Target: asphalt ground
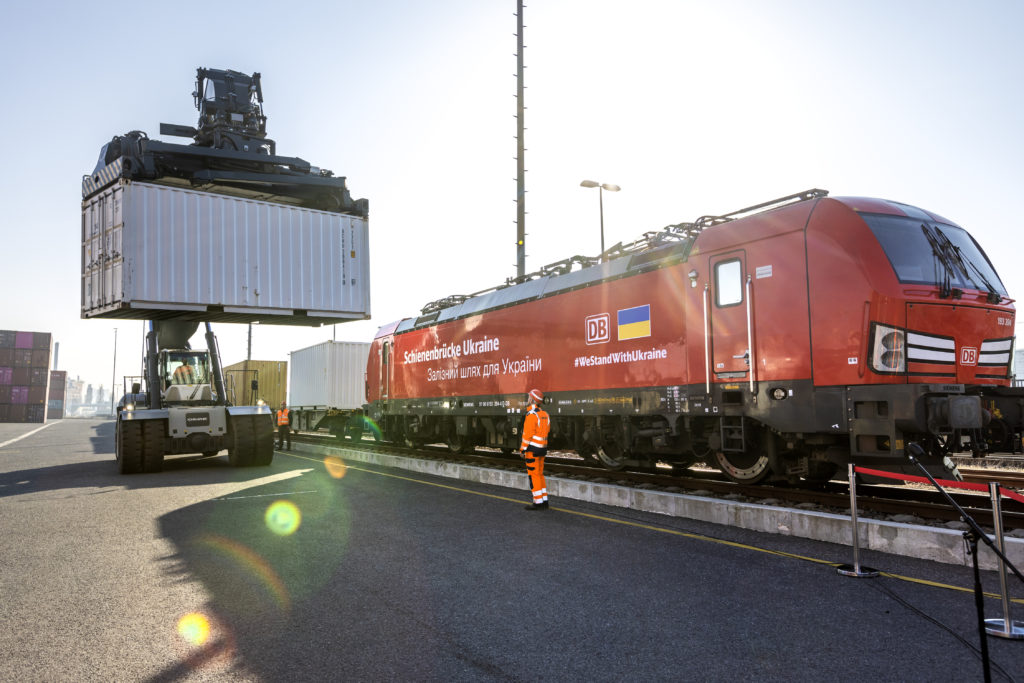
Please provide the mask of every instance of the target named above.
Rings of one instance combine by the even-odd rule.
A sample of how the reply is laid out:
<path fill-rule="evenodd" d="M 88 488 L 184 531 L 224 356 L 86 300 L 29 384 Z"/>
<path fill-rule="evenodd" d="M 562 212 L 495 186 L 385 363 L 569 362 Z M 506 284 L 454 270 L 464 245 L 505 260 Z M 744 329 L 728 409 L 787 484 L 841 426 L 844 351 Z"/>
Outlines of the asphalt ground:
<path fill-rule="evenodd" d="M 279 453 L 269 468 L 231 469 L 224 455 L 206 460 L 168 458 L 163 474 L 117 475 L 111 422 L 64 419 L 11 444 L 40 425 L 0 425 L 0 679 L 23 681 L 254 680 L 277 681 L 484 681 L 575 680 L 982 681 L 972 573 L 966 568 L 868 552 L 860 560 L 887 573 L 875 580 L 841 577 L 833 565 L 852 561 L 849 547 L 555 499 L 552 510 L 538 514 L 521 509 L 530 496 L 505 489 L 306 455 Z M 1024 642 L 989 638 L 993 680 L 1024 680 Z M 985 598 L 986 617 L 1002 616 L 998 600 Z M 998 592 L 997 576 L 984 572 L 985 590 Z M 1015 617 L 1024 621 L 1024 604 L 1014 604 Z"/>

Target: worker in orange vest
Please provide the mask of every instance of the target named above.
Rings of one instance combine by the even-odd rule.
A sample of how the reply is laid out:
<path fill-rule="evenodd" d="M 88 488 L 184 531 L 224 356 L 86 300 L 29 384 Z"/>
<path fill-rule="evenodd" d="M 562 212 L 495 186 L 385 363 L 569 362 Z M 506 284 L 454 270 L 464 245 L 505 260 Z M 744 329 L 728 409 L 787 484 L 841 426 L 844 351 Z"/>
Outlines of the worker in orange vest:
<path fill-rule="evenodd" d="M 286 406 L 286 402 L 282 400 L 280 409 L 276 411 L 276 415 L 278 430 L 278 435 L 276 449 L 284 449 L 284 445 L 287 440 L 287 450 L 291 450 L 291 436 L 289 411 Z"/>
<path fill-rule="evenodd" d="M 526 506 L 526 510 L 546 510 L 549 506 L 545 479 L 543 475 L 544 459 L 547 452 L 548 436 L 550 429 L 550 416 L 540 406 L 544 401 L 544 395 L 540 390 L 534 389 L 528 393 L 529 406 L 524 420 L 520 452 L 526 463 L 532 494 L 532 504 Z"/>

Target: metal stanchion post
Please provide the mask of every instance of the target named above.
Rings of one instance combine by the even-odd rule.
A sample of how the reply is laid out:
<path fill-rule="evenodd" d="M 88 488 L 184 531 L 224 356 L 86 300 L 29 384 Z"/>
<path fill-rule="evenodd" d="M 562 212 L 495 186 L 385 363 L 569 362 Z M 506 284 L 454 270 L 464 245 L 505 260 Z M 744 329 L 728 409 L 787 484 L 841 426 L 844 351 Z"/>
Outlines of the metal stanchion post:
<path fill-rule="evenodd" d="M 1006 568 L 1004 561 L 1000 556 L 998 562 L 1003 611 L 1003 618 L 985 619 L 986 631 L 989 635 L 1010 639 L 1024 639 L 1024 623 L 1016 622 L 1011 619 L 1010 606 L 1010 600 L 1008 592 Z M 1002 525 L 1001 504 L 999 484 L 995 482 L 989 482 L 989 490 L 993 507 L 993 523 L 995 534 L 995 543 L 1000 552 L 1006 555 Z"/>
<path fill-rule="evenodd" d="M 854 565 L 840 565 L 836 570 L 840 575 L 861 578 L 871 578 L 879 576 L 879 571 L 872 568 L 860 566 L 859 559 L 858 515 L 856 501 L 855 466 L 850 462 L 848 468 L 851 508 L 852 528 L 852 541 L 854 556 Z"/>

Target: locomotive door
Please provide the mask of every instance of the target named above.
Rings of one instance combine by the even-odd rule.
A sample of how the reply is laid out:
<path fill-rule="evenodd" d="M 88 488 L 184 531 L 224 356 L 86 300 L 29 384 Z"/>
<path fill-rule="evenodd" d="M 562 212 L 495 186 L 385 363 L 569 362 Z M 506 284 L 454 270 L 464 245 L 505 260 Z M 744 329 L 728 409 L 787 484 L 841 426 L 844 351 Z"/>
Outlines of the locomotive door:
<path fill-rule="evenodd" d="M 748 327 L 745 256 L 742 251 L 710 258 L 711 281 L 710 288 L 708 339 L 712 378 L 722 380 L 745 380 L 750 372 L 750 337 Z"/>
<path fill-rule="evenodd" d="M 380 365 L 379 368 L 379 377 L 380 399 L 387 400 L 389 396 L 390 374 L 391 363 L 390 361 L 391 343 L 385 340 L 382 345 Z"/>

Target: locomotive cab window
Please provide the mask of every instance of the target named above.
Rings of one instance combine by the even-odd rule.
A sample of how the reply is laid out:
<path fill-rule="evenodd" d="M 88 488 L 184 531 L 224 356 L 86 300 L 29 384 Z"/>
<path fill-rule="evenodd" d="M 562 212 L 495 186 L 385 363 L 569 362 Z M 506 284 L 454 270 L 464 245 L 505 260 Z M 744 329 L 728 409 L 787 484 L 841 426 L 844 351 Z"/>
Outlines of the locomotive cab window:
<path fill-rule="evenodd" d="M 965 230 L 957 226 L 916 218 L 886 215 L 861 214 L 878 240 L 901 283 L 935 285 L 945 288 L 973 289 L 1006 296 L 1006 290 L 984 251 Z"/>
<path fill-rule="evenodd" d="M 715 264 L 714 271 L 716 294 L 716 305 L 721 308 L 738 304 L 743 301 L 742 272 L 741 260 L 736 260 L 723 261 Z"/>

